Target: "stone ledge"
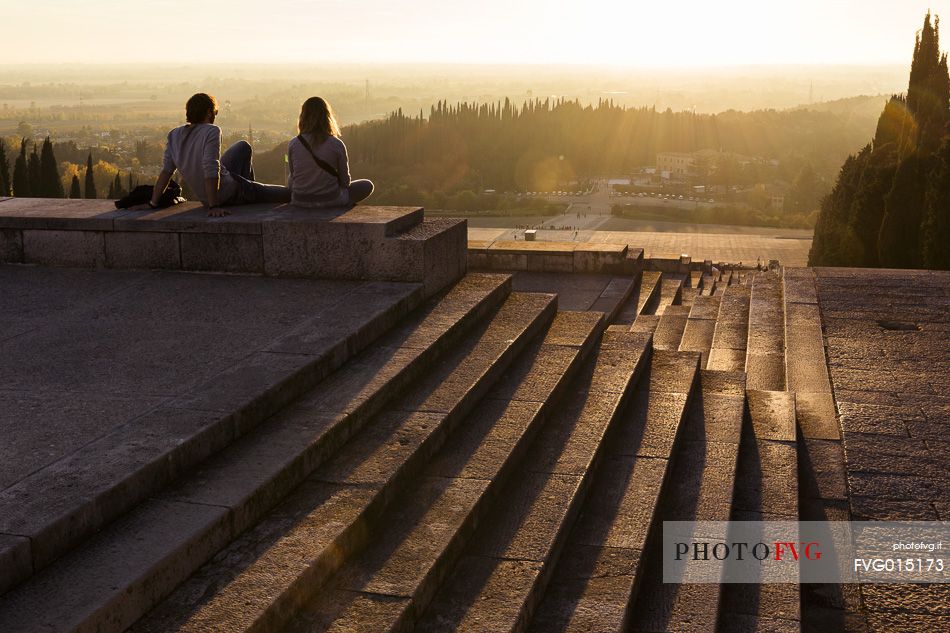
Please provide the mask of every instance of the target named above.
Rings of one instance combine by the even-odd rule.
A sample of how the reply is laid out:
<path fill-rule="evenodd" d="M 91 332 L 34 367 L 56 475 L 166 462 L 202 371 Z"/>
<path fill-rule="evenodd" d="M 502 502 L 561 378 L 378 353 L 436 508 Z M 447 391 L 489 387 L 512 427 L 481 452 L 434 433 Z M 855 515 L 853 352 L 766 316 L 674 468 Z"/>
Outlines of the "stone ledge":
<path fill-rule="evenodd" d="M 569 242 L 498 240 L 494 241 L 474 240 L 469 242 L 468 252 L 472 269 L 572 273 L 607 273 L 633 275 L 642 268 L 642 249 L 630 249 L 624 244 Z"/>
<path fill-rule="evenodd" d="M 285 205 L 257 204 L 231 208 L 230 215 L 212 219 L 198 203 L 191 202 L 156 211 L 115 210 L 109 200 L 13 199 L 5 199 L 0 210 L 0 263 L 21 263 L 70 267 L 200 271 L 356 280 L 423 282 L 427 297 L 459 279 L 467 270 L 466 220 L 425 220 L 423 210 L 417 207 L 359 206 L 349 209 L 303 209 Z"/>

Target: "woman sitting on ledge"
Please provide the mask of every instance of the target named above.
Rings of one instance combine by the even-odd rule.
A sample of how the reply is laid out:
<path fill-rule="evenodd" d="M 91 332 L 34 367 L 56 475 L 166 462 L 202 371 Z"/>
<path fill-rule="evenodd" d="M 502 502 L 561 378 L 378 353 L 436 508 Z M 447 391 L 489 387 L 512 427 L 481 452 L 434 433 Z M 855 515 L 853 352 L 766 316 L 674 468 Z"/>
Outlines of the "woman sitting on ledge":
<path fill-rule="evenodd" d="M 305 101 L 302 107 L 298 124 L 299 135 L 290 141 L 288 149 L 289 176 L 288 183 L 292 193 L 291 204 L 299 207 L 322 208 L 350 208 L 373 193 L 374 186 L 370 180 L 351 180 L 346 148 L 340 137 L 339 128 L 329 104 L 321 97 L 311 97 Z"/>

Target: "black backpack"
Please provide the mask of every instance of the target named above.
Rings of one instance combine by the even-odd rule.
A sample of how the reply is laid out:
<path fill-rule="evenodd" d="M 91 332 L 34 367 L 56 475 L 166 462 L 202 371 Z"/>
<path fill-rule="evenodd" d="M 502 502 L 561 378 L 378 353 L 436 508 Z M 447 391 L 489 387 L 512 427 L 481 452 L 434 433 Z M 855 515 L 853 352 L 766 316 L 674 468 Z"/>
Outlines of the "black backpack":
<path fill-rule="evenodd" d="M 150 202 L 154 189 L 154 185 L 139 185 L 132 190 L 128 195 L 114 202 L 116 209 L 126 209 L 133 206 L 144 204 Z M 158 208 L 164 208 L 188 201 L 182 195 L 182 187 L 174 180 L 170 180 L 165 191 L 159 199 Z"/>

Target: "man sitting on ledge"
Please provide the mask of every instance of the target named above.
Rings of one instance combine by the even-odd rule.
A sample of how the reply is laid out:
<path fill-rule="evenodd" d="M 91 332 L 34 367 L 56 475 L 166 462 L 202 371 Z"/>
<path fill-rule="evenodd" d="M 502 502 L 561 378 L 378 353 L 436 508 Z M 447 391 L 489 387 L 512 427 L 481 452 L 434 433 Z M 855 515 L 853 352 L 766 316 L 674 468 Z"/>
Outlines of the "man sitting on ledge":
<path fill-rule="evenodd" d="M 186 103 L 186 125 L 175 128 L 169 133 L 163 159 L 163 166 L 148 204 L 152 208 L 158 208 L 160 198 L 176 169 L 187 184 L 209 210 L 208 216 L 220 217 L 228 213 L 222 206 L 269 202 L 286 203 L 290 201 L 290 191 L 286 186 L 264 184 L 255 181 L 252 163 L 252 147 L 245 141 L 237 141 L 221 155 L 221 129 L 213 124 L 218 111 L 215 98 L 202 92 L 192 96 Z"/>

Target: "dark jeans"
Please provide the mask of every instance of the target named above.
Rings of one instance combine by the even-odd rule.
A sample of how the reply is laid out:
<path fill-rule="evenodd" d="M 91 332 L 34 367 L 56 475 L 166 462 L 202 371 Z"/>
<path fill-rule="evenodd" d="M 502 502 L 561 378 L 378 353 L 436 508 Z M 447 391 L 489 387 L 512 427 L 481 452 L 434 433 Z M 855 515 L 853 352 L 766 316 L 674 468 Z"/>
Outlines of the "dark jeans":
<path fill-rule="evenodd" d="M 289 203 L 291 196 L 289 188 L 285 186 L 260 183 L 254 180 L 254 172 L 252 162 L 252 146 L 247 142 L 242 140 L 235 143 L 225 151 L 221 157 L 221 163 L 228 171 L 237 184 L 237 191 L 231 199 L 221 202 L 225 206 L 258 203 Z"/>
<path fill-rule="evenodd" d="M 357 180 L 352 180 L 347 191 L 349 205 L 355 205 L 370 196 L 374 190 L 374 185 L 370 180 L 364 179 Z"/>

